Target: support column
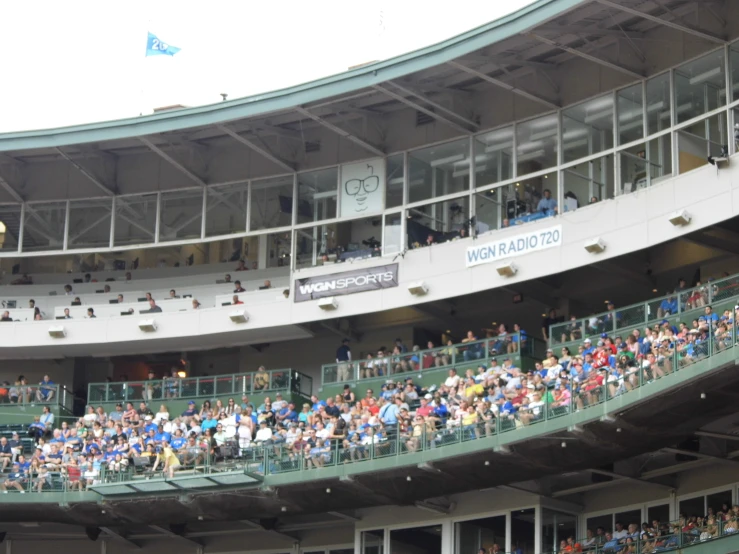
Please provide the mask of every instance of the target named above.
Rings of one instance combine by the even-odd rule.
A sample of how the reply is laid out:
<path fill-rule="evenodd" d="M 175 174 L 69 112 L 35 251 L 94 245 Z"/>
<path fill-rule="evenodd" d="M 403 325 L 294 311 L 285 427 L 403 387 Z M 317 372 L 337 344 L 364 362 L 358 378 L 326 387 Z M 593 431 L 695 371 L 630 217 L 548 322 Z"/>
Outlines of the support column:
<path fill-rule="evenodd" d="M 534 548 L 534 552 L 543 552 L 542 547 L 542 534 L 541 530 L 542 526 L 542 509 L 540 503 L 535 508 L 535 527 Z"/>
<path fill-rule="evenodd" d="M 455 542 L 454 531 L 454 525 L 451 521 L 447 520 L 442 523 L 441 528 L 442 533 L 441 534 L 442 539 L 441 550 L 441 554 L 454 554 L 454 546 Z"/>
<path fill-rule="evenodd" d="M 268 235 L 259 235 L 258 240 L 258 269 L 264 269 L 267 267 L 268 257 Z"/>

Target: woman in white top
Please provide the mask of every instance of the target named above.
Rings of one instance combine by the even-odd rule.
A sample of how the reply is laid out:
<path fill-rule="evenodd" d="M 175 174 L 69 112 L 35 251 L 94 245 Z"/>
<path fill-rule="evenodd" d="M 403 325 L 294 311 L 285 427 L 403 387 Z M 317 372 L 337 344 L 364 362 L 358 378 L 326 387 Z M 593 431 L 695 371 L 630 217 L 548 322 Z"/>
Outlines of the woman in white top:
<path fill-rule="evenodd" d="M 166 406 L 167 405 L 161 404 L 159 411 L 154 415 L 153 422 L 158 425 L 162 422 L 162 420 L 168 421 L 170 419 L 169 416 L 170 415 Z"/>

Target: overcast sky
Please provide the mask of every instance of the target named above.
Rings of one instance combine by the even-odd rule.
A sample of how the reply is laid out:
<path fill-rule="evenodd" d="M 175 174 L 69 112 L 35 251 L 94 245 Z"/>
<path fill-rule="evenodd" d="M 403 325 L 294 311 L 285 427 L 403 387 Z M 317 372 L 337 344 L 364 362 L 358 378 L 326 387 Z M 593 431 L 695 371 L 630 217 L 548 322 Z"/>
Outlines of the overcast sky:
<path fill-rule="evenodd" d="M 149 114 L 155 106 L 178 104 L 193 106 L 218 102 L 223 91 L 232 99 L 277 89 L 344 71 L 350 66 L 378 59 L 385 59 L 432 44 L 493 20 L 533 2 L 529 0 L 456 0 L 441 10 L 421 0 L 379 0 L 372 2 L 337 0 L 298 1 L 220 0 L 213 2 L 182 0 L 165 2 L 80 0 L 4 0 L 0 6 L 0 66 L 3 77 L 0 89 L 0 132 L 53 127 Z M 175 57 L 144 57 L 147 31 L 151 31 L 164 41 L 182 49 Z"/>

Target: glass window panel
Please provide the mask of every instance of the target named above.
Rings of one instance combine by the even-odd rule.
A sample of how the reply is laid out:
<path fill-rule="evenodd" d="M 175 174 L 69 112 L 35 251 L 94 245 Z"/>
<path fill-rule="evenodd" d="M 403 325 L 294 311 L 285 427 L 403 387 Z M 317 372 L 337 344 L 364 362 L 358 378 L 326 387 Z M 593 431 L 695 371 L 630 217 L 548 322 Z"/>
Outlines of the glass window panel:
<path fill-rule="evenodd" d="M 730 48 L 730 64 L 732 88 L 732 99 L 735 100 L 739 99 L 739 43 L 734 43 Z"/>
<path fill-rule="evenodd" d="M 248 184 L 245 182 L 231 185 L 212 187 L 207 188 L 206 207 L 206 237 L 246 232 L 246 216 L 248 192 Z"/>
<path fill-rule="evenodd" d="M 380 226 L 382 219 L 380 215 L 365 218 L 320 225 L 300 229 L 295 232 L 296 240 L 296 267 L 300 268 L 327 263 L 336 263 L 381 256 Z"/>
<path fill-rule="evenodd" d="M 319 225 L 307 228 L 299 229 L 295 231 L 295 268 L 297 269 L 319 265 L 330 262 L 333 263 L 338 259 L 337 250 L 338 243 L 337 238 L 337 223 Z"/>
<path fill-rule="evenodd" d="M 286 231 L 284 232 L 269 234 L 267 237 L 267 267 L 290 267 L 291 245 L 291 232 Z"/>
<path fill-rule="evenodd" d="M 293 175 L 288 175 L 283 177 L 251 182 L 250 221 L 250 231 L 290 226 L 292 221 L 293 205 Z"/>
<path fill-rule="evenodd" d="M 520 181 L 488 191 L 476 195 L 476 229 L 479 234 L 492 229 L 505 228 L 516 225 L 520 225 L 555 215 L 554 209 L 544 209 L 553 202 L 556 209 L 557 187 L 557 173 L 551 173 L 546 175 Z"/>
<path fill-rule="evenodd" d="M 384 539 L 385 533 L 383 529 L 378 529 L 380 530 L 363 531 L 361 535 L 361 550 L 362 554 L 384 554 Z"/>
<path fill-rule="evenodd" d="M 157 211 L 157 195 L 154 193 L 141 195 L 116 197 L 114 244 L 118 246 L 122 245 L 154 243 Z"/>
<path fill-rule="evenodd" d="M 635 141 L 644 137 L 644 128 L 642 82 L 630 87 L 620 90 L 617 95 L 618 101 L 618 112 L 619 144 L 623 144 Z"/>
<path fill-rule="evenodd" d="M 467 139 L 462 139 L 456 141 L 433 146 L 409 153 L 409 165 L 410 177 L 409 202 L 417 202 L 465 190 L 469 187 L 469 143 Z"/>
<path fill-rule="evenodd" d="M 594 535 L 602 534 L 612 531 L 613 527 L 613 514 L 608 514 L 595 517 L 591 517 L 587 519 L 586 524 L 586 529 L 592 531 Z M 603 533 L 598 533 L 599 528 L 603 530 Z"/>
<path fill-rule="evenodd" d="M 383 243 L 383 255 L 393 254 L 399 252 L 404 248 L 401 234 L 402 218 L 402 213 L 386 214 L 384 220 Z"/>
<path fill-rule="evenodd" d="M 386 208 L 392 208 L 402 205 L 403 199 L 404 170 L 403 159 L 403 154 L 390 156 L 386 159 L 386 178 L 387 182 L 386 193 Z"/>
<path fill-rule="evenodd" d="M 524 554 L 534 554 L 535 531 L 536 525 L 534 507 L 528 509 L 516 510 L 511 512 L 511 545 L 513 550 L 519 550 Z"/>
<path fill-rule="evenodd" d="M 574 106 L 563 111 L 563 160 L 568 162 L 600 152 L 613 146 L 613 95 L 606 95 Z"/>
<path fill-rule="evenodd" d="M 390 530 L 390 550 L 391 554 L 416 554 L 421 551 L 427 554 L 441 554 L 442 550 L 442 529 L 441 524 L 415 528 L 397 529 Z"/>
<path fill-rule="evenodd" d="M 110 229 L 112 218 L 112 198 L 102 198 L 101 199 L 77 200 L 70 202 L 68 245 L 68 249 L 85 248 L 110 247 Z"/>
<path fill-rule="evenodd" d="M 505 549 L 506 540 L 505 527 L 505 516 L 499 516 L 459 522 L 455 524 L 455 554 L 478 553 L 480 549 L 484 548 L 486 552 L 493 552 L 494 546 L 497 546 L 502 553 Z"/>
<path fill-rule="evenodd" d="M 428 237 L 432 235 L 434 244 L 460 238 L 462 233 L 467 234 L 469 223 L 469 215 L 468 196 L 456 199 L 429 204 L 413 208 L 408 211 L 407 227 L 408 245 L 421 246 L 426 245 Z"/>
<path fill-rule="evenodd" d="M 675 70 L 675 99 L 678 124 L 724 105 L 726 101 L 725 88 L 726 84 L 725 77 L 724 51 L 721 49 L 686 64 Z"/>
<path fill-rule="evenodd" d="M 160 225 L 159 238 L 160 242 L 188 239 L 196 239 L 201 237 L 203 201 L 203 189 L 190 189 L 182 191 L 163 192 L 161 196 Z"/>
<path fill-rule="evenodd" d="M 23 251 L 36 251 L 59 250 L 63 249 L 63 242 L 66 214 L 66 201 L 54 202 L 31 203 L 27 204 L 25 213 L 24 226 Z"/>
<path fill-rule="evenodd" d="M 732 504 L 732 494 L 731 490 L 727 490 L 716 493 L 710 494 L 706 496 L 706 505 L 714 510 L 714 514 L 720 511 L 727 511 L 724 507 L 731 508 Z M 705 515 L 705 513 L 701 513 L 700 515 Z"/>
<path fill-rule="evenodd" d="M 574 539 L 578 538 L 577 531 L 576 516 L 546 508 L 542 508 L 541 532 L 542 536 L 542 552 L 558 552 L 561 541 L 566 541 L 570 536 Z"/>
<path fill-rule="evenodd" d="M 647 507 L 647 520 L 650 524 L 657 521 L 661 523 L 670 521 L 669 512 L 669 504 L 660 504 L 662 505 Z"/>
<path fill-rule="evenodd" d="M 326 169 L 305 173 L 298 174 L 298 223 L 304 223 L 329 219 L 337 217 L 338 168 L 334 167 Z"/>
<path fill-rule="evenodd" d="M 486 186 L 512 178 L 513 174 L 512 160 L 513 148 L 513 126 L 498 129 L 474 138 L 476 187 Z"/>
<path fill-rule="evenodd" d="M 558 141 L 557 136 L 557 114 L 550 114 L 518 124 L 516 133 L 517 143 L 517 175 L 523 175 L 539 171 L 556 165 Z"/>
<path fill-rule="evenodd" d="M 646 88 L 647 126 L 647 131 L 649 135 L 654 134 L 671 126 L 671 107 L 670 78 L 669 73 L 664 73 L 647 81 Z"/>
<path fill-rule="evenodd" d="M 692 515 L 701 516 L 705 513 L 705 496 L 701 496 L 690 499 L 679 501 L 679 515 L 682 516 L 684 515 L 688 517 Z"/>
<path fill-rule="evenodd" d="M 567 168 L 563 170 L 564 192 L 564 204 L 562 208 L 562 212 L 572 211 L 582 206 L 614 197 L 614 158 L 611 154 L 604 157 Z"/>
<path fill-rule="evenodd" d="M 620 194 L 626 194 L 640 190 L 659 182 L 672 175 L 672 144 L 670 135 L 664 135 L 645 144 L 636 145 L 621 152 L 621 173 Z"/>
<path fill-rule="evenodd" d="M 21 204 L 10 204 L 6 205 L 0 205 L 0 231 L 3 231 L 0 235 L 0 251 L 17 251 L 20 234 L 21 208 Z"/>

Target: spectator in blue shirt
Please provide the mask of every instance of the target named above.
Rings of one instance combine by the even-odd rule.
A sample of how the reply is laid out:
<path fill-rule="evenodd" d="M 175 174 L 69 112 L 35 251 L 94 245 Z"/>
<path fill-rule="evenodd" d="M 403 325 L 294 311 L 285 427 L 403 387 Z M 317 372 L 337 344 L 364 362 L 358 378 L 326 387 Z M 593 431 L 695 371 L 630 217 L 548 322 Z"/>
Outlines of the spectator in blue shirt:
<path fill-rule="evenodd" d="M 537 212 L 548 212 L 557 208 L 557 204 L 556 200 L 551 197 L 551 193 L 549 189 L 543 189 L 543 196 L 540 200 L 537 206 Z"/>
<path fill-rule="evenodd" d="M 193 417 L 193 416 L 198 414 L 198 411 L 196 405 L 194 401 L 189 401 L 187 409 L 183 412 L 181 413 L 182 417 Z"/>
<path fill-rule="evenodd" d="M 56 390 L 56 386 L 53 381 L 51 381 L 48 375 L 44 375 L 42 382 L 39 383 L 39 387 L 36 392 L 37 402 L 47 402 L 51 401 L 53 397 Z"/>
<path fill-rule="evenodd" d="M 663 300 L 658 308 L 658 312 L 657 316 L 661 318 L 665 317 L 669 315 L 674 315 L 678 313 L 678 305 L 676 297 L 672 296 Z"/>

